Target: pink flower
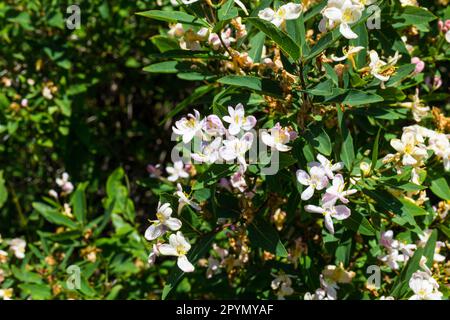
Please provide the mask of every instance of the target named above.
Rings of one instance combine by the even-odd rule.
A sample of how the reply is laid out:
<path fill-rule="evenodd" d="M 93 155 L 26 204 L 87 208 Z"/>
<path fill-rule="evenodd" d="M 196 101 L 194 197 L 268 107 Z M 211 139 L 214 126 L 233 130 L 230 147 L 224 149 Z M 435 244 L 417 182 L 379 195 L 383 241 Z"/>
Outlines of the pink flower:
<path fill-rule="evenodd" d="M 420 73 L 424 70 L 425 66 L 425 63 L 418 57 L 414 57 L 411 59 L 411 63 L 416 65 L 414 72 L 416 74 Z"/>
<path fill-rule="evenodd" d="M 448 19 L 444 22 L 441 20 L 438 21 L 438 27 L 441 32 L 445 33 L 450 30 L 450 19 Z"/>

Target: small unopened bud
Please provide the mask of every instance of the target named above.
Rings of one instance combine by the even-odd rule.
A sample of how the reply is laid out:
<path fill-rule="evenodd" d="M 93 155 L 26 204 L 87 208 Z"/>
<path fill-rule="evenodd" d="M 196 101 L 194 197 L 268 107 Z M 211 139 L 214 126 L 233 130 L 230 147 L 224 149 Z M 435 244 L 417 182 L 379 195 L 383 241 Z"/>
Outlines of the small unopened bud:
<path fill-rule="evenodd" d="M 365 177 L 369 176 L 371 172 L 371 167 L 368 163 L 364 162 L 361 162 L 360 165 L 361 174 Z"/>

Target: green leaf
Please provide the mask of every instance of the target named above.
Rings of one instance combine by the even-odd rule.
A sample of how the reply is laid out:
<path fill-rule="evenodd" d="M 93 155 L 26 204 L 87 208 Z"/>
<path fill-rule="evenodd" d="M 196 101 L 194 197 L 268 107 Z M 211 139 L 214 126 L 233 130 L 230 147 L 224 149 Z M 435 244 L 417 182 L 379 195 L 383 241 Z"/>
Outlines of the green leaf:
<path fill-rule="evenodd" d="M 330 156 L 332 151 L 331 141 L 328 135 L 321 124 L 313 124 L 308 127 L 309 130 L 306 131 L 305 136 L 306 140 L 318 151 L 322 154 L 326 156 Z"/>
<path fill-rule="evenodd" d="M 415 68 L 415 64 L 407 64 L 400 66 L 394 75 L 390 78 L 386 84 L 386 87 L 389 87 L 398 86 L 401 81 L 402 81 L 406 78 L 413 72 Z"/>
<path fill-rule="evenodd" d="M 193 63 L 188 62 L 184 61 L 163 61 L 165 62 L 160 62 L 144 67 L 143 70 L 144 71 L 152 73 L 176 73 L 184 71 L 189 72 L 193 71 L 192 67 Z"/>
<path fill-rule="evenodd" d="M 367 50 L 366 48 L 369 48 L 369 39 L 366 24 L 359 24 L 354 27 L 352 27 L 353 31 L 357 34 L 358 34 L 358 38 L 349 40 L 350 45 L 355 46 L 361 46 L 365 48 L 356 54 L 355 59 L 355 63 L 357 68 L 359 69 L 365 66 L 366 64 L 366 60 Z"/>
<path fill-rule="evenodd" d="M 71 199 L 71 203 L 73 207 L 74 215 L 77 220 L 77 221 L 81 223 L 81 225 L 85 225 L 87 220 L 87 207 L 86 200 L 85 191 L 88 185 L 88 183 L 80 183 L 77 188 L 72 195 Z"/>
<path fill-rule="evenodd" d="M 281 89 L 278 83 L 272 80 L 251 76 L 241 76 L 231 75 L 220 78 L 217 82 L 228 85 L 246 88 L 257 92 L 276 97 L 281 97 L 282 93 Z"/>
<path fill-rule="evenodd" d="M 364 105 L 383 101 L 382 97 L 374 93 L 354 89 L 350 89 L 343 91 L 340 89 L 335 90 L 336 94 L 330 97 L 327 97 L 326 102 L 334 102 L 352 106 Z"/>
<path fill-rule="evenodd" d="M 401 225 L 407 223 L 413 227 L 415 232 L 421 232 L 421 228 L 417 224 L 415 220 L 415 216 L 424 216 L 428 214 L 427 211 L 416 205 L 410 201 L 399 197 L 395 197 L 387 191 L 381 190 L 363 190 L 363 192 L 376 201 L 377 205 L 386 212 L 393 212 L 396 216 L 393 221 Z"/>
<path fill-rule="evenodd" d="M 200 175 L 192 189 L 195 190 L 199 190 L 216 183 L 222 178 L 229 176 L 235 171 L 236 167 L 235 165 L 225 164 L 211 164 L 205 172 Z"/>
<path fill-rule="evenodd" d="M 152 10 L 136 13 L 138 15 L 152 19 L 156 20 L 165 21 L 171 23 L 176 23 L 178 22 L 183 24 L 196 25 L 207 27 L 209 27 L 208 23 L 202 19 L 196 17 L 181 11 L 170 11 Z"/>
<path fill-rule="evenodd" d="M 260 62 L 263 50 L 264 44 L 266 37 L 265 33 L 263 32 L 259 32 L 254 36 L 249 39 L 250 49 L 248 53 L 250 58 L 256 63 Z"/>
<path fill-rule="evenodd" d="M 8 193 L 3 175 L 3 171 L 1 169 L 0 172 L 0 209 L 4 205 L 7 200 L 8 196 Z"/>
<path fill-rule="evenodd" d="M 372 155 L 370 171 L 373 172 L 373 169 L 374 171 L 378 159 L 379 149 L 379 141 L 381 130 L 381 126 L 378 130 L 377 135 L 376 134 L 374 145 L 372 151 Z"/>
<path fill-rule="evenodd" d="M 343 220 L 343 225 L 347 228 L 356 232 L 358 232 L 363 235 L 370 236 L 374 236 L 376 233 L 376 231 L 369 221 L 362 214 L 355 210 L 352 210 L 351 214 L 348 219 Z"/>
<path fill-rule="evenodd" d="M 412 25 L 426 24 L 438 18 L 427 9 L 416 6 L 405 6 L 400 14 L 395 14 L 394 19 L 399 20 L 404 20 L 401 22 L 394 24 L 394 28 L 398 28 Z"/>
<path fill-rule="evenodd" d="M 300 48 L 291 37 L 272 24 L 273 23 L 254 17 L 250 17 L 246 19 L 249 22 L 261 31 L 263 32 L 276 43 L 277 43 L 280 48 L 289 56 L 294 60 L 298 60 L 301 54 L 301 50 Z"/>
<path fill-rule="evenodd" d="M 344 117 L 344 113 L 339 106 L 337 106 L 338 120 L 342 141 L 342 144 L 340 152 L 340 158 L 344 163 L 345 167 L 350 171 L 351 171 L 355 157 L 355 155 L 353 143 L 353 139 L 346 125 Z"/>
<path fill-rule="evenodd" d="M 228 1 L 224 3 L 218 11 L 218 17 L 220 21 L 229 20 L 230 20 L 238 16 L 239 13 L 237 8 L 234 5 L 234 0 L 228 0 Z"/>
<path fill-rule="evenodd" d="M 42 278 L 38 273 L 30 272 L 32 271 L 27 271 L 25 268 L 21 269 L 17 268 L 16 266 L 12 265 L 11 270 L 15 278 L 16 278 L 22 282 L 28 283 L 41 284 L 42 282 Z"/>
<path fill-rule="evenodd" d="M 261 248 L 274 254 L 279 257 L 287 257 L 288 255 L 287 250 L 281 242 L 279 238 L 278 232 L 267 222 L 260 218 L 255 218 L 249 226 L 248 229 L 248 234 L 252 245 L 256 246 L 257 248 Z"/>
<path fill-rule="evenodd" d="M 442 199 L 448 201 L 450 200 L 450 189 L 448 184 L 445 178 L 443 177 L 439 177 L 441 178 L 434 179 L 431 183 L 431 184 L 430 188 L 433 193 Z"/>
<path fill-rule="evenodd" d="M 175 50 L 179 49 L 179 44 L 175 39 L 160 35 L 155 35 L 157 36 L 154 36 L 150 39 L 153 44 L 158 48 L 160 52 L 164 53 L 170 50 Z M 171 57 L 167 57 L 168 59 Z"/>
<path fill-rule="evenodd" d="M 160 123 L 161 124 L 165 123 L 168 120 L 176 115 L 180 112 L 194 103 L 201 98 L 215 89 L 214 86 L 210 85 L 206 85 L 198 87 L 197 87 L 188 97 L 175 106 L 164 118 Z"/>
<path fill-rule="evenodd" d="M 65 216 L 56 209 L 45 204 L 37 202 L 33 202 L 32 207 L 38 212 L 47 220 L 52 223 L 59 225 L 65 226 L 71 229 L 77 229 L 78 225 L 67 217 Z"/>
<path fill-rule="evenodd" d="M 50 289 L 48 285 L 40 284 L 20 284 L 19 287 L 25 294 L 30 296 L 34 300 L 48 300 L 52 298 L 52 294 Z"/>

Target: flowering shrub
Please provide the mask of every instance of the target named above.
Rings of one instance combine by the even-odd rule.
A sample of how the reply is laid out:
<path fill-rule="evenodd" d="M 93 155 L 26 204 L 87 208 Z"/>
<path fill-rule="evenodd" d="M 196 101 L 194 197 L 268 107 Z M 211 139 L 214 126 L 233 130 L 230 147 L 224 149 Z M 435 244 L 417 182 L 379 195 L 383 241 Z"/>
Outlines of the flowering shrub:
<path fill-rule="evenodd" d="M 448 296 L 447 281 L 449 266 L 444 253 L 449 247 L 448 211 L 450 206 L 448 178 L 450 155 L 447 80 L 441 77 L 449 71 L 443 62 L 449 59 L 445 17 L 449 12 L 438 5 L 423 6 L 414 1 L 369 1 L 347 0 L 312 1 L 200 1 L 173 1 L 159 10 L 141 11 L 140 16 L 167 22 L 168 29 L 161 29 L 158 37 L 160 54 L 154 56 L 155 62 L 143 70 L 152 73 L 171 73 L 182 79 L 202 82 L 187 99 L 174 108 L 170 115 L 178 119 L 173 127 L 172 166 L 167 166 L 168 179 L 161 172 L 153 177 L 166 186 L 160 192 L 156 220 L 151 222 L 145 236 L 152 246 L 149 262 L 153 265 L 168 255 L 177 257 L 178 270 L 171 271 L 162 295 L 167 297 L 187 273 L 198 272 L 245 295 L 261 298 L 326 299 L 355 298 L 388 299 L 440 299 Z M 193 114 L 180 115 L 186 108 L 195 108 Z M 222 297 L 214 290 L 212 297 Z"/>
<path fill-rule="evenodd" d="M 239 298 L 317 300 L 355 299 L 394 300 L 438 300 L 449 298 L 450 263 L 447 258 L 450 247 L 450 137 L 448 61 L 450 57 L 450 12 L 447 1 L 279 0 L 144 0 L 110 5 L 105 1 L 95 1 L 81 8 L 101 18 L 88 18 L 80 30 L 67 31 L 59 9 L 51 5 L 44 15 L 41 7 L 28 1 L 18 6 L 9 1 L 0 5 L 0 19 L 5 25 L 0 37 L 8 43 L 12 37 L 23 37 L 23 46 L 14 42 L 0 58 L 0 123 L 1 151 L 0 195 L 0 299 L 167 299 L 232 299 Z"/>

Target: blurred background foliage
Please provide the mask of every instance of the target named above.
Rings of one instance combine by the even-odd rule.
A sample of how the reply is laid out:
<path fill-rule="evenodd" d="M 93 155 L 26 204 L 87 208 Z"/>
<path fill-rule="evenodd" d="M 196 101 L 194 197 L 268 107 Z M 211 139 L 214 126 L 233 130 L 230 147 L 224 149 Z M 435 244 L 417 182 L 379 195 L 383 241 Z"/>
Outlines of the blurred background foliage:
<path fill-rule="evenodd" d="M 136 16 L 135 12 L 154 8 L 158 5 L 153 0 L 125 1 L 88 0 L 76 2 L 81 9 L 81 29 L 72 30 L 66 28 L 67 8 L 71 1 L 29 0 L 23 1 L 7 0 L 0 3 L 0 140 L 0 233 L 4 239 L 19 237 L 27 239 L 27 257 L 11 270 L 3 287 L 15 287 L 20 283 L 21 292 L 15 292 L 15 297 L 27 298 L 78 297 L 64 292 L 67 266 L 73 263 L 83 266 L 82 290 L 77 293 L 83 297 L 115 298 L 125 285 L 130 288 L 122 298 L 146 298 L 151 289 L 149 282 L 159 281 L 148 274 L 137 276 L 144 268 L 148 252 L 140 235 L 142 231 L 136 221 L 145 224 L 148 214 L 150 197 L 145 188 L 128 182 L 147 177 L 146 164 L 162 162 L 166 156 L 165 150 L 170 150 L 170 133 L 159 124 L 172 105 L 186 97 L 190 90 L 182 80 L 162 75 L 152 75 L 142 71 L 142 67 L 149 64 L 147 56 L 158 51 L 149 39 L 159 32 L 160 24 Z M 55 208 L 63 204 L 55 202 L 52 206 L 37 202 L 56 186 L 55 179 L 64 171 L 68 172 L 74 185 L 79 187 L 69 199 L 77 219 L 76 223 L 64 221 Z M 167 88 L 176 89 L 167 94 Z"/>

